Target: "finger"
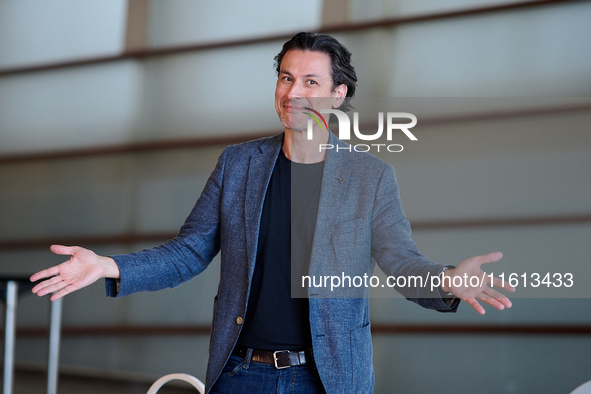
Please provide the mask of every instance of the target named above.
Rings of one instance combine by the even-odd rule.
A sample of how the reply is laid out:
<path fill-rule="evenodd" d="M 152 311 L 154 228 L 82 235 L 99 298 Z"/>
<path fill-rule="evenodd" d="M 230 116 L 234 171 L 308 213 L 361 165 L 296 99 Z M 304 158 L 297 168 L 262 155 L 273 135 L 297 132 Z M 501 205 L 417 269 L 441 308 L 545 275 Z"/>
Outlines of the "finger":
<path fill-rule="evenodd" d="M 62 281 L 58 281 L 54 283 L 49 283 L 37 292 L 37 295 L 41 297 L 45 295 L 59 291 L 69 285 L 66 282 Z"/>
<path fill-rule="evenodd" d="M 480 300 L 486 303 L 499 310 L 503 310 L 506 308 L 505 307 L 499 300 L 489 297 L 483 297 L 481 298 L 479 297 Z"/>
<path fill-rule="evenodd" d="M 52 286 L 53 285 L 48 285 L 34 292 L 37 296 L 42 297 L 52 292 L 50 286 Z"/>
<path fill-rule="evenodd" d="M 487 303 L 489 305 L 501 311 L 506 308 L 510 308 L 510 306 L 505 305 L 502 298 L 483 297 L 479 297 L 480 300 Z M 505 300 L 509 300 L 506 297 Z"/>
<path fill-rule="evenodd" d="M 79 289 L 73 285 L 69 285 L 56 292 L 52 295 L 50 299 L 51 301 L 55 301 Z"/>
<path fill-rule="evenodd" d="M 54 266 L 47 269 L 38 272 L 34 274 L 30 277 L 30 282 L 34 282 L 38 280 L 51 277 L 59 274 L 59 271 L 58 266 Z"/>
<path fill-rule="evenodd" d="M 485 255 L 479 256 L 479 260 L 480 264 L 485 264 L 499 261 L 503 258 L 503 254 L 500 252 L 494 252 Z"/>
<path fill-rule="evenodd" d="M 507 299 L 507 297 L 503 294 L 494 289 L 489 287 L 485 287 L 482 291 L 483 292 L 485 297 L 487 297 L 499 299 L 504 298 L 502 299 Z"/>
<path fill-rule="evenodd" d="M 484 309 L 478 302 L 475 298 L 460 298 L 467 303 L 477 312 L 482 315 L 485 314 L 485 310 Z"/>
<path fill-rule="evenodd" d="M 495 300 L 502 305 L 504 310 L 504 307 L 509 308 L 511 308 L 512 304 L 510 300 L 507 297 L 500 293 L 492 289 L 488 288 L 483 291 L 484 294 L 482 298 L 484 300 Z M 500 309 L 497 304 L 496 302 L 494 306 L 498 308 L 496 309 Z"/>
<path fill-rule="evenodd" d="M 70 247 L 61 245 L 57 245 L 53 244 L 55 245 L 51 245 L 50 249 L 53 253 L 61 255 L 72 255 L 75 251 L 76 247 Z"/>
<path fill-rule="evenodd" d="M 37 285 L 33 287 L 32 291 L 33 293 L 38 294 L 39 292 L 47 287 L 52 285 L 62 280 L 59 276 L 53 276 L 55 277 L 46 280 L 37 284 Z"/>

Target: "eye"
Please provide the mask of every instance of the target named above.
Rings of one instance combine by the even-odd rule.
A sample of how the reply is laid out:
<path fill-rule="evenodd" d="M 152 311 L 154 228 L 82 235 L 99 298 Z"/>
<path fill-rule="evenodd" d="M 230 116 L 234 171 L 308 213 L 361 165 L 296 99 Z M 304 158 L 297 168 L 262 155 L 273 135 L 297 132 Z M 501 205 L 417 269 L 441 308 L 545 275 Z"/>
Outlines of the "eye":
<path fill-rule="evenodd" d="M 317 82 L 314 80 L 308 80 L 308 82 L 307 80 L 308 84 L 313 85 L 317 85 Z"/>
<path fill-rule="evenodd" d="M 288 76 L 283 76 L 281 79 L 282 81 L 287 82 L 291 82 L 292 80 L 292 78 Z"/>

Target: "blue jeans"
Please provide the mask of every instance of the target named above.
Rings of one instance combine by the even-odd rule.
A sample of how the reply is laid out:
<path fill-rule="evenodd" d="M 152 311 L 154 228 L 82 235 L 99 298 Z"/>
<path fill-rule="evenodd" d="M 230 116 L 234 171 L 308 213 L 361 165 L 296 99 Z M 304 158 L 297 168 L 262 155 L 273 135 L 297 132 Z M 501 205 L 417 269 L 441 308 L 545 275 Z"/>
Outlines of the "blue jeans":
<path fill-rule="evenodd" d="M 220 376 L 211 390 L 211 394 L 238 394 L 242 393 L 249 394 L 257 393 L 266 394 L 326 394 L 317 371 L 313 365 L 295 366 L 283 369 L 277 369 L 271 365 L 250 361 L 252 351 L 249 350 L 245 359 L 232 355 L 227 362 Z"/>

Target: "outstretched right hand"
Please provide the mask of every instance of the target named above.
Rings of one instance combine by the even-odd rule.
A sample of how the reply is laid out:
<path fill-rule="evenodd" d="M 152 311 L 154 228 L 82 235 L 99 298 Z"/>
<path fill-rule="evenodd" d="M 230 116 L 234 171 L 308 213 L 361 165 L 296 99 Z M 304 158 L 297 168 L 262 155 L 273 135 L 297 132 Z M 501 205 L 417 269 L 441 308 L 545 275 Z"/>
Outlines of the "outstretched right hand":
<path fill-rule="evenodd" d="M 42 279 L 48 278 L 35 286 L 31 291 L 39 296 L 43 296 L 50 293 L 54 293 L 50 299 L 54 301 L 72 292 L 85 287 L 93 283 L 102 278 L 119 278 L 120 274 L 118 266 L 112 258 L 96 255 L 93 251 L 83 248 L 75 246 L 70 247 L 59 245 L 52 245 L 50 249 L 53 253 L 61 255 L 71 255 L 70 259 L 63 263 L 38 272 L 31 276 L 30 281 L 36 281 Z"/>

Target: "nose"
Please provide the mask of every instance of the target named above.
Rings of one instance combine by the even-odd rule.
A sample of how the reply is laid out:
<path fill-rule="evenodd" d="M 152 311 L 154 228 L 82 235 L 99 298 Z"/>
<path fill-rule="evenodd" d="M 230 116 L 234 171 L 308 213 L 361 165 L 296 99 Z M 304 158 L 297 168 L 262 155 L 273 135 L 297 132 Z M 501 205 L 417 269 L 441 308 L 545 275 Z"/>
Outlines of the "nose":
<path fill-rule="evenodd" d="M 303 90 L 299 83 L 295 82 L 290 86 L 287 96 L 288 99 L 295 99 L 299 98 L 304 97 Z"/>

